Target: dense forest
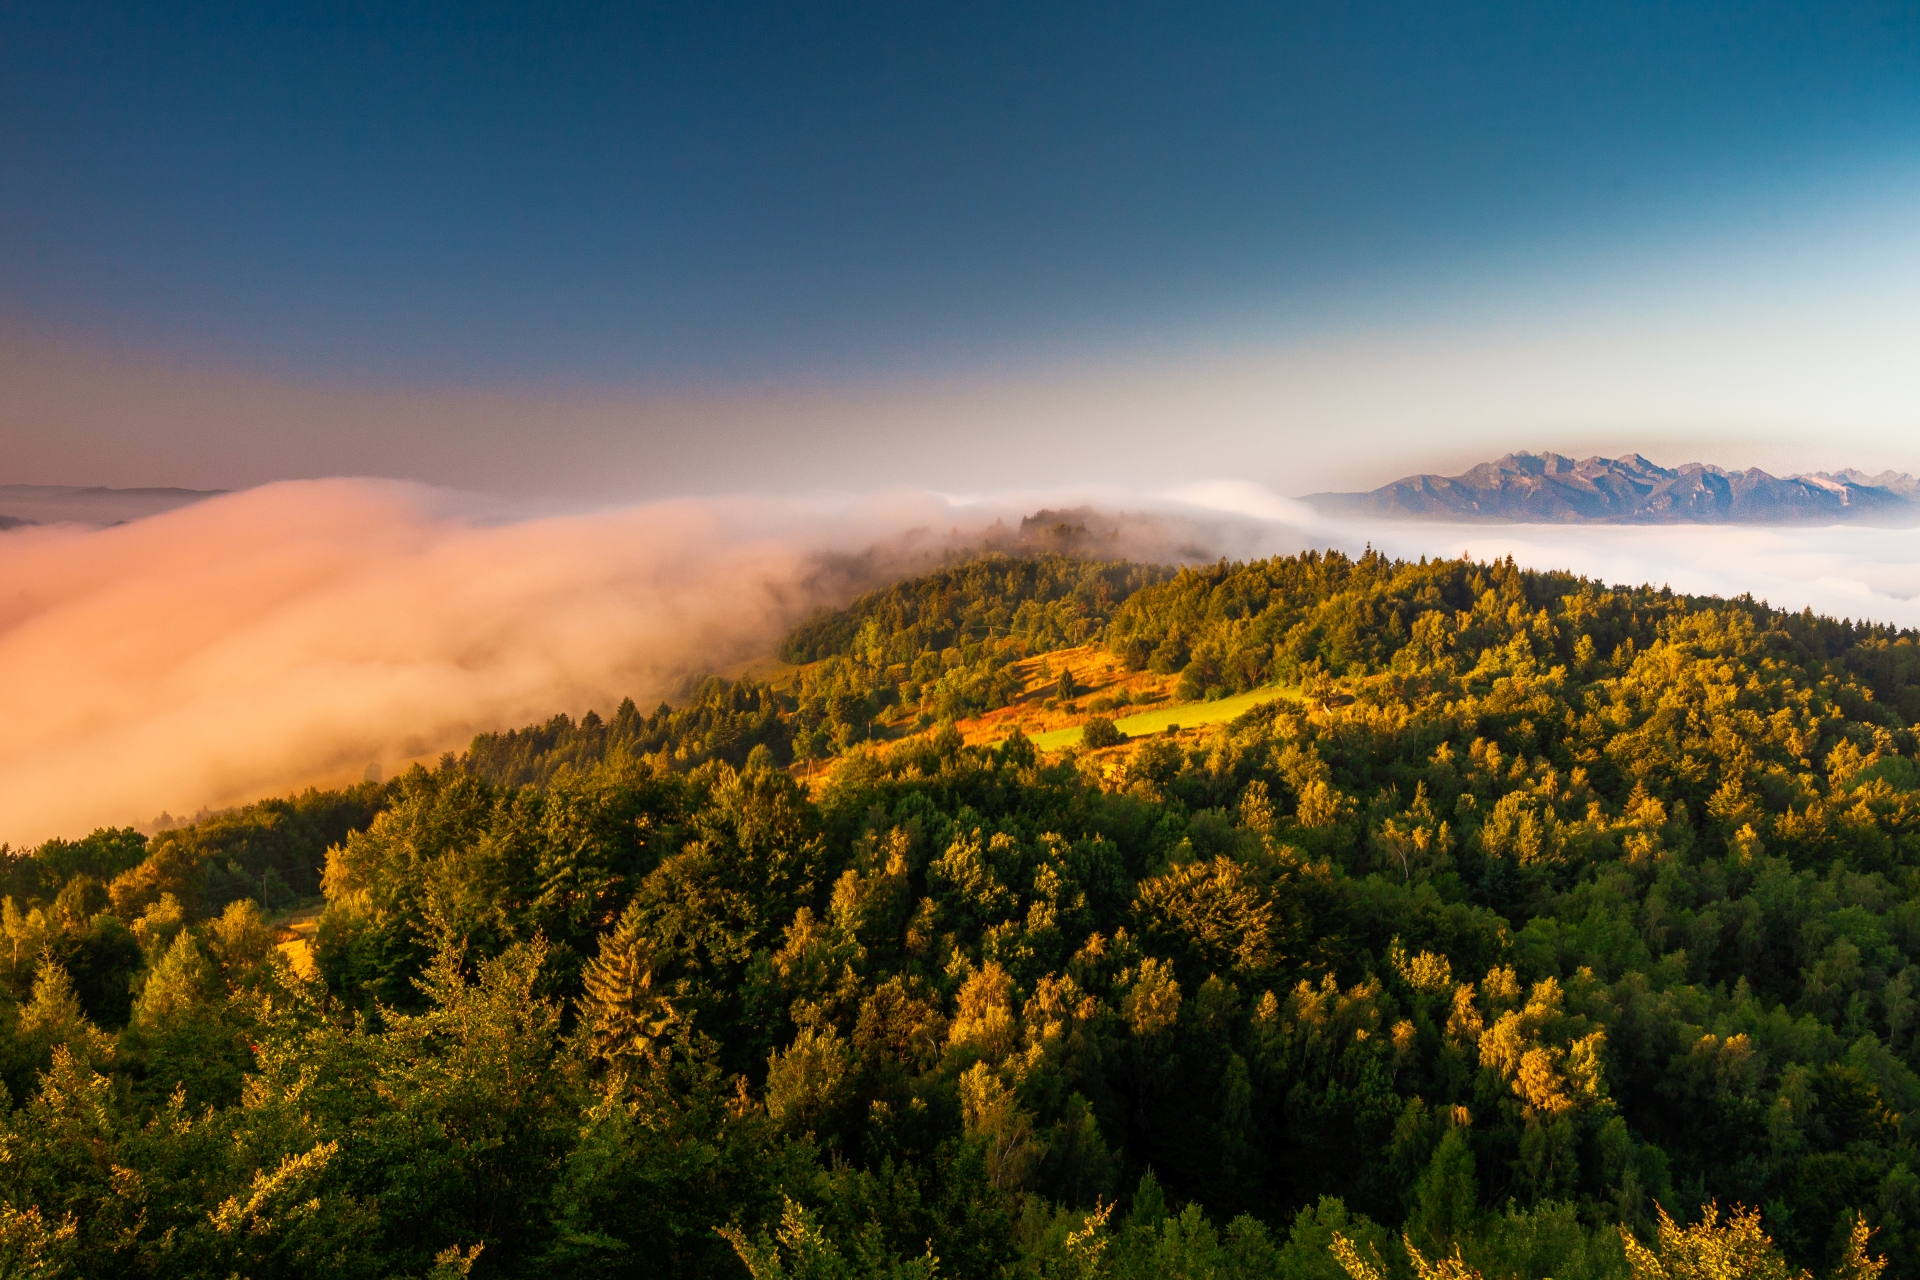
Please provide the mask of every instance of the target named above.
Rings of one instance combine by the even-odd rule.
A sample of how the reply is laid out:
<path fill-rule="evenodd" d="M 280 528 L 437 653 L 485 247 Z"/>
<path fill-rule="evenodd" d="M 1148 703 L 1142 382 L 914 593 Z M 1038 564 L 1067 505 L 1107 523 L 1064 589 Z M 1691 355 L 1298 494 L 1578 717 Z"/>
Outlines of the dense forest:
<path fill-rule="evenodd" d="M 829 759 L 907 729 L 922 729 L 1007 705 L 1022 691 L 1012 664 L 1032 655 L 1081 644 L 1103 635 L 1112 611 L 1141 587 L 1168 579 L 1165 567 L 1081 559 L 1051 551 L 1025 556 L 990 553 L 866 595 L 842 609 L 824 609 L 784 638 L 779 657 L 800 667 L 786 689 L 747 676 L 731 682 L 710 676 L 692 687 L 679 708 L 664 703 L 648 716 L 626 699 L 606 722 L 591 711 L 577 722 L 565 715 L 526 729 L 479 736 L 466 754 L 465 767 L 499 783 L 545 783 L 560 767 L 578 767 L 616 753 L 647 755 L 663 752 L 678 770 L 717 758 L 740 764 L 755 745 L 765 745 L 778 765 Z"/>
<path fill-rule="evenodd" d="M 781 679 L 710 680 L 648 715 L 633 706 L 495 735 L 390 782 L 263 802 L 156 835 L 114 829 L 6 855 L 0 923 L 0 1276 L 1286 1277 L 1290 1280 L 1770 1280 L 1920 1276 L 1920 668 L 1920 638 L 1905 632 L 1492 564 L 1325 554 L 1178 571 L 1046 554 L 955 565 L 816 617 L 787 639 Z M 955 722 L 1021 695 L 1003 674 L 1015 658 L 1098 641 L 1128 667 L 1177 676 L 1189 699 L 1289 686 L 1230 723 L 1051 753 L 1020 736 L 973 746 Z M 311 946 L 283 945 L 288 914 L 318 910 Z"/>

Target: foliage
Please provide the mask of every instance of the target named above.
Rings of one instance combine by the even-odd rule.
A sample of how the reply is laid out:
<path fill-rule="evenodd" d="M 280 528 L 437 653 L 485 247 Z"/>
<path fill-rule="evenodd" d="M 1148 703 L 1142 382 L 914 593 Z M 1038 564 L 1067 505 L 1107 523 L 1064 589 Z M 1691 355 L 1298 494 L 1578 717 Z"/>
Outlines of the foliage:
<path fill-rule="evenodd" d="M 824 726 L 824 747 L 844 746 L 850 735 L 838 729 L 862 727 L 879 707 L 894 703 L 918 708 L 925 723 L 954 719 L 1004 706 L 1021 690 L 1009 664 L 1032 654 L 1076 646 L 1099 637 L 1115 607 L 1140 588 L 1167 578 L 1163 568 L 1050 554 L 1023 557 L 989 554 L 863 596 L 843 609 L 823 611 L 788 635 L 780 654 L 789 662 L 821 664 L 802 681 L 799 723 L 803 734 Z M 1069 699 L 1077 689 L 1070 670 L 1060 672 L 1057 695 Z"/>
<path fill-rule="evenodd" d="M 622 701 L 608 722 L 589 710 L 577 723 L 564 714 L 525 729 L 477 735 L 460 763 L 468 771 L 500 785 L 549 784 L 561 770 L 587 768 L 612 756 L 659 756 L 682 770 L 713 759 L 740 766 L 755 748 L 764 746 L 778 759 L 788 759 L 792 735 L 791 702 L 766 685 L 744 678 L 731 682 L 711 677 L 697 684 L 679 708 L 662 703 L 651 715 L 642 715 L 630 698 Z"/>

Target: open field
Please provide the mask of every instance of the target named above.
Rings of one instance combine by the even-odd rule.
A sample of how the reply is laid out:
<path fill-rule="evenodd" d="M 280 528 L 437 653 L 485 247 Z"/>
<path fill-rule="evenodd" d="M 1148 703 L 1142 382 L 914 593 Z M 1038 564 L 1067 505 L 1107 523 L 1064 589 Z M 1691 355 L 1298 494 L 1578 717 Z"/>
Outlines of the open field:
<path fill-rule="evenodd" d="M 1037 655 L 1014 664 L 1025 690 L 1010 705 L 955 723 L 969 746 L 1001 743 L 1017 729 L 1045 751 L 1079 745 L 1088 715 L 1112 714 L 1121 731 L 1135 740 L 1178 726 L 1183 730 L 1227 722 L 1258 705 L 1278 699 L 1301 700 L 1298 688 L 1276 684 L 1211 702 L 1172 702 L 1178 676 L 1129 671 L 1102 645 L 1096 643 Z M 809 766 L 795 764 L 793 772 L 811 787 L 823 786 L 832 775 L 837 761 Z M 1060 704 L 1051 696 L 1061 669 L 1071 669 L 1082 691 L 1070 703 Z M 883 728 L 877 741 L 896 741 L 933 732 L 903 724 Z M 1122 746 L 1116 753 L 1124 757 L 1131 749 Z M 800 668 L 785 668 L 789 677 Z"/>
<path fill-rule="evenodd" d="M 274 938 L 277 949 L 284 955 L 295 972 L 302 978 L 314 978 L 318 973 L 314 952 L 317 936 L 317 926 L 322 904 L 308 904 L 295 909 L 274 921 Z"/>
<path fill-rule="evenodd" d="M 1043 735 L 1077 728 L 1094 705 L 1123 704 L 1104 714 L 1128 714 L 1128 708 L 1154 706 L 1170 700 L 1179 677 L 1129 671 L 1104 646 L 1096 643 L 1037 655 L 1013 664 L 1023 683 L 1023 692 L 1010 705 L 958 722 L 957 727 L 970 745 L 988 744 L 1004 740 L 1015 728 L 1036 741 Z M 1073 671 L 1080 693 L 1068 704 L 1057 704 L 1053 696 L 1058 675 L 1064 668 Z"/>
<path fill-rule="evenodd" d="M 1078 740 L 1088 714 L 1126 715 L 1126 725 L 1137 721 L 1149 726 L 1168 709 L 1179 676 L 1130 670 L 1098 642 L 1038 654 L 1011 664 L 1021 682 L 1022 692 L 1007 706 L 957 721 L 954 726 L 968 745 L 992 745 L 1005 740 L 1016 730 L 1045 747 L 1054 748 Z M 894 708 L 882 713 L 873 742 L 878 744 L 931 735 L 935 729 L 915 726 L 905 709 Z M 1217 703 L 1179 704 L 1197 709 L 1184 718 L 1178 713 L 1158 723 L 1203 724 L 1218 718 L 1211 709 L 1234 704 L 1226 719 L 1253 705 L 1238 698 Z M 812 788 L 824 786 L 834 773 L 837 759 L 808 765 L 796 763 L 790 771 Z M 1059 704 L 1054 695 L 1061 670 L 1072 670 L 1079 691 L 1070 703 Z M 1277 689 L 1259 691 L 1254 703 L 1276 696 Z M 790 680 L 805 668 L 785 667 L 785 675 Z M 1152 733 L 1156 728 L 1143 726 L 1137 733 Z"/>
<path fill-rule="evenodd" d="M 1297 689 L 1278 685 L 1272 685 L 1220 700 L 1169 705 L 1116 719 L 1116 726 L 1131 738 L 1164 731 L 1174 725 L 1186 728 L 1230 721 L 1257 705 L 1278 699 L 1299 700 L 1302 696 Z M 1034 743 L 1043 749 L 1052 750 L 1078 744 L 1083 732 L 1083 726 L 1075 725 L 1034 735 Z"/>

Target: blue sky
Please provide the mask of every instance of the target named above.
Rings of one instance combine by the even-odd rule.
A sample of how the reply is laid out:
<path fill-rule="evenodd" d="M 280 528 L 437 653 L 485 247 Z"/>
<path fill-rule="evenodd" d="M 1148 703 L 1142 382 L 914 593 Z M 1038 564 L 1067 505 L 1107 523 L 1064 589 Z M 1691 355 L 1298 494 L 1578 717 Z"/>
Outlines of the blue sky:
<path fill-rule="evenodd" d="M 916 437 L 914 397 L 993 396 L 1008 387 L 1113 398 L 1113 371 L 1155 364 L 1178 382 L 1217 359 L 1302 359 L 1319 344 L 1471 339 L 1483 353 L 1554 332 L 1657 333 L 1681 311 L 1696 335 L 1765 312 L 1905 315 L 1875 288 L 1912 266 L 1920 135 L 1920 13 L 1912 6 L 1747 4 L 812 6 L 54 6 L 0 3 L 0 326 L 17 362 L 106 362 L 124 375 L 267 380 L 278 405 L 333 396 L 524 395 L 547 407 L 586 396 L 632 407 L 578 436 L 578 465 L 656 431 L 660 466 L 638 488 L 722 486 L 725 474 L 687 471 L 658 397 L 821 395 L 868 404 L 863 440 Z M 140 467 L 217 484 L 350 468 L 485 485 L 496 472 L 433 467 L 448 439 L 398 413 L 392 431 L 423 431 L 415 451 L 326 452 L 324 414 L 273 411 L 271 430 L 156 428 Z M 35 478 L 113 478 L 111 430 L 83 431 L 77 395 L 43 388 L 0 409 L 0 439 Z M 1742 439 L 1739 414 L 1700 414 L 1716 389 L 1703 383 L 1571 429 L 1506 447 Z M 1877 406 L 1835 426 L 1857 455 L 1895 452 L 1907 385 L 1889 368 Z M 1365 443 L 1382 456 L 1432 458 L 1433 421 L 1384 413 Z M 857 481 L 930 483 L 954 469 L 932 445 Z M 1753 424 L 1753 441 L 1790 441 L 1815 423 L 1792 415 Z M 1219 444 L 1273 470 L 1244 424 L 1218 427 Z M 525 442 L 496 403 L 482 449 Z M 779 413 L 767 409 L 742 439 L 781 436 Z M 1356 380 L 1393 378 L 1406 366 L 1361 364 Z M 1033 479 L 1067 480 L 1067 450 Z M 951 414 L 929 412 L 925 432 L 958 430 Z M 1310 432 L 1311 420 L 1282 414 L 1274 430 Z M 1492 403 L 1486 421 L 1534 420 Z"/>

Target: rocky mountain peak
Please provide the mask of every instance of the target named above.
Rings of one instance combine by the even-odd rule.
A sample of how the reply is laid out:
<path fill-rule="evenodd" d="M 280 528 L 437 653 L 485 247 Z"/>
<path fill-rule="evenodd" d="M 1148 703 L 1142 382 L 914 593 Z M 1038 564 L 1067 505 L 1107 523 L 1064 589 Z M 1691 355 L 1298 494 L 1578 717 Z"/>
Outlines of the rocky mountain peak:
<path fill-rule="evenodd" d="M 1920 479 L 1890 470 L 1871 477 L 1854 469 L 1779 477 L 1753 466 L 1739 471 L 1697 462 L 1667 469 L 1635 452 L 1612 458 L 1593 456 L 1578 461 L 1550 451 L 1510 453 L 1455 476 L 1424 474 L 1406 477 L 1367 493 L 1319 493 L 1304 500 L 1329 513 L 1416 519 L 1544 523 L 1828 523 L 1851 521 L 1896 525 L 1920 524 Z"/>

